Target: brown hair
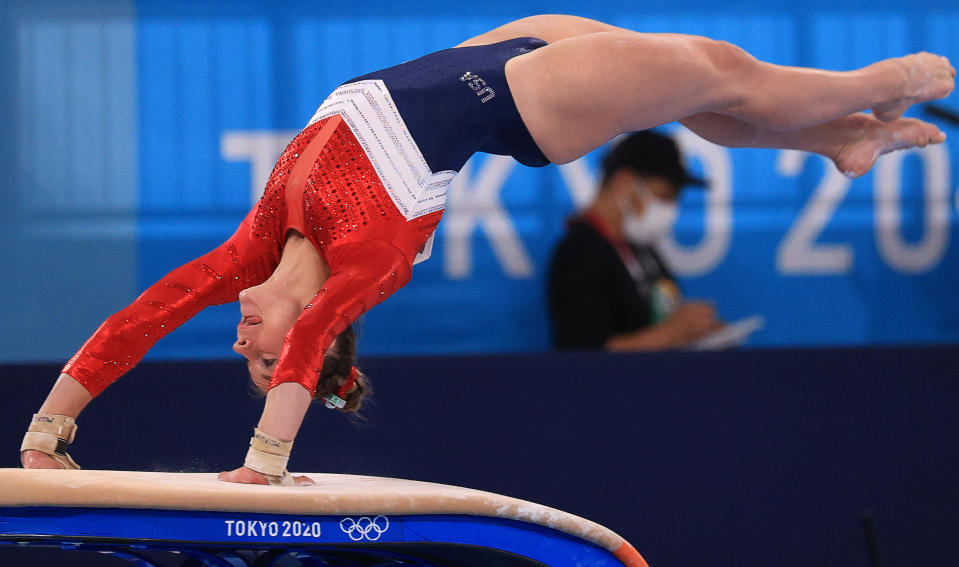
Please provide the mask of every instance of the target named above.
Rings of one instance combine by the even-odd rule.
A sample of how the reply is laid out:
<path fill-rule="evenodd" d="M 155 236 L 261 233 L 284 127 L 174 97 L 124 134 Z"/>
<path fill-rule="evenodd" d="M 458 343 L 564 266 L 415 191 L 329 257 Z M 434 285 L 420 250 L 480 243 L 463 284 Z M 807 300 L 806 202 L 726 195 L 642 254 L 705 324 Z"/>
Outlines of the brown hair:
<path fill-rule="evenodd" d="M 348 378 L 352 369 L 356 364 L 356 325 L 354 324 L 341 333 L 336 339 L 332 348 L 326 353 L 313 400 L 321 402 L 324 395 L 331 393 L 336 393 Z M 373 391 L 368 377 L 357 369 L 356 381 L 353 390 L 344 394 L 343 398 L 347 402 L 345 407 L 339 410 L 345 412 L 357 412 L 362 407 L 364 398 Z M 256 397 L 264 397 L 267 388 L 266 384 L 257 384 L 253 379 L 251 374 L 249 384 L 251 394 Z M 357 415 L 362 421 L 362 416 Z"/>
<path fill-rule="evenodd" d="M 327 352 L 314 396 L 314 400 L 321 401 L 324 395 L 331 393 L 335 394 L 346 381 L 356 363 L 356 331 L 354 325 L 349 327 L 338 336 L 331 350 Z M 347 405 L 340 411 L 349 412 L 356 412 L 362 407 L 364 397 L 373 392 L 367 375 L 357 370 L 355 386 L 351 392 L 346 393 L 342 396 Z"/>

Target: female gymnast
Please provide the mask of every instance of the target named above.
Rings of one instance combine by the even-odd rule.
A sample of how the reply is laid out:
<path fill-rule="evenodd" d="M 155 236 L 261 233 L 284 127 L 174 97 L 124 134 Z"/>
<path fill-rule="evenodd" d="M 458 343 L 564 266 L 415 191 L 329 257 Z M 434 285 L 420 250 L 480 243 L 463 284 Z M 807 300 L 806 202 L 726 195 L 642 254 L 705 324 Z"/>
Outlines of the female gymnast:
<path fill-rule="evenodd" d="M 948 96 L 956 73 L 946 58 L 926 52 L 882 61 L 848 73 L 786 67 L 760 62 L 734 45 L 702 37 L 638 33 L 580 17 L 544 14 L 515 21 L 446 50 L 348 81 L 335 90 L 279 158 L 260 200 L 227 243 L 170 273 L 127 307 L 109 318 L 71 359 L 31 423 L 20 452 L 26 468 L 77 468 L 66 451 L 75 431 L 74 417 L 102 390 L 137 363 L 157 340 L 209 305 L 239 300 L 241 316 L 233 349 L 246 358 L 252 381 L 268 394 L 243 467 L 219 475 L 225 481 L 267 484 L 310 483 L 285 471 L 293 440 L 313 398 L 345 411 L 355 410 L 370 385 L 354 366 L 353 321 L 408 282 L 418 255 L 428 255 L 429 240 L 441 217 L 449 181 L 475 151 L 509 155 L 530 167 L 573 161 L 623 132 L 649 128 L 676 120 L 718 145 L 798 149 L 828 156 L 847 176 L 860 176 L 871 168 L 880 153 L 945 141 L 945 135 L 931 124 L 900 117 L 911 104 Z"/>

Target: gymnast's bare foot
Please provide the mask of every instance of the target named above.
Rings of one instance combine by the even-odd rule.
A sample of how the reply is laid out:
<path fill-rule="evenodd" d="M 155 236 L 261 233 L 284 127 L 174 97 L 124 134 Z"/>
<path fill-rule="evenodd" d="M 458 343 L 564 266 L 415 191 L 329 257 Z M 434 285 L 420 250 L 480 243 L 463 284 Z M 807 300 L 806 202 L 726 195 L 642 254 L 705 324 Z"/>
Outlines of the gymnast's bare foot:
<path fill-rule="evenodd" d="M 896 150 L 914 147 L 923 147 L 929 144 L 936 144 L 944 142 L 946 137 L 936 126 L 916 119 L 900 119 L 890 122 L 883 122 L 866 114 L 856 114 L 842 119 L 843 134 L 846 138 L 832 157 L 838 169 L 848 177 L 859 177 L 870 170 L 880 155 Z"/>
<path fill-rule="evenodd" d="M 886 60 L 875 65 L 883 66 L 891 72 L 902 73 L 903 78 L 901 95 L 890 101 L 873 107 L 872 112 L 879 120 L 888 122 L 899 118 L 912 105 L 921 102 L 943 98 L 951 93 L 954 87 L 955 70 L 947 58 L 931 53 L 923 52 L 899 58 Z M 890 68 L 898 70 L 893 72 Z"/>
<path fill-rule="evenodd" d="M 48 455 L 39 451 L 33 450 L 26 450 L 21 455 L 21 460 L 24 469 L 64 469 L 63 465 L 58 462 Z"/>
<path fill-rule="evenodd" d="M 265 485 L 269 484 L 265 475 L 245 467 L 241 467 L 232 471 L 226 471 L 219 473 L 218 479 L 222 481 L 249 484 L 260 484 Z M 307 486 L 315 484 L 313 480 L 305 476 L 294 476 L 295 486 Z"/>

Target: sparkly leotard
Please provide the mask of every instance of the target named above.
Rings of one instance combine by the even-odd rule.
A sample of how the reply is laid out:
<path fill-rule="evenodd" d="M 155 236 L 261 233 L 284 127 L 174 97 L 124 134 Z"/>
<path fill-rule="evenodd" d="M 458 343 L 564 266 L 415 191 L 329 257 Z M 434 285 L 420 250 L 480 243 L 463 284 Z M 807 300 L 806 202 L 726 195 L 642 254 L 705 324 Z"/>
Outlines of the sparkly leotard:
<path fill-rule="evenodd" d="M 107 319 L 62 370 L 77 380 L 94 396 L 136 364 L 153 344 L 207 306 L 236 301 L 240 291 L 265 281 L 279 264 L 288 229 L 304 234 L 328 263 L 331 275 L 287 335 L 269 387 L 295 381 L 314 393 L 327 348 L 354 320 L 408 282 L 416 259 L 428 254 L 429 240 L 441 218 L 449 182 L 476 150 L 513 156 L 526 165 L 542 166 L 548 163 L 522 122 L 505 79 L 504 66 L 508 59 L 546 45 L 536 38 L 521 38 L 495 44 L 446 50 L 358 78 L 337 88 L 280 156 L 260 200 L 228 241 L 209 253 L 174 270 L 144 292 L 132 304 Z"/>

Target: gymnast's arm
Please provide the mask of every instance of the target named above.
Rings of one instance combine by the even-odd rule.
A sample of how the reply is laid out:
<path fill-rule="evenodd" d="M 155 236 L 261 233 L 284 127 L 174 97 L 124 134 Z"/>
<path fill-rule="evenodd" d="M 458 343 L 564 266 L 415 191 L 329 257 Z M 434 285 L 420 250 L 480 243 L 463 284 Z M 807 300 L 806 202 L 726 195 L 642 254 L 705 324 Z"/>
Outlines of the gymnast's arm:
<path fill-rule="evenodd" d="M 131 304 L 107 319 L 68 362 L 38 413 L 76 417 L 88 403 L 109 385 L 133 367 L 158 340 L 181 325 L 207 306 L 235 301 L 240 290 L 264 281 L 278 261 L 278 254 L 251 235 L 252 210 L 232 237 L 213 251 L 174 270 L 144 292 Z M 36 451 L 25 451 L 22 457 L 25 468 L 59 467 L 49 456 Z"/>
<path fill-rule="evenodd" d="M 331 275 L 299 318 L 287 335 L 269 386 L 263 413 L 256 428 L 283 441 L 293 441 L 316 392 L 317 384 L 326 354 L 336 337 L 364 313 L 390 296 L 409 281 L 411 276 L 412 257 L 408 257 L 389 241 L 372 240 L 337 246 L 328 252 L 326 259 L 331 269 Z M 244 467 L 221 473 L 219 479 L 234 482 L 266 484 L 265 476 Z M 296 482 L 301 484 L 303 477 L 297 477 Z"/>

